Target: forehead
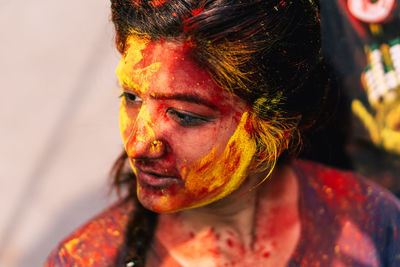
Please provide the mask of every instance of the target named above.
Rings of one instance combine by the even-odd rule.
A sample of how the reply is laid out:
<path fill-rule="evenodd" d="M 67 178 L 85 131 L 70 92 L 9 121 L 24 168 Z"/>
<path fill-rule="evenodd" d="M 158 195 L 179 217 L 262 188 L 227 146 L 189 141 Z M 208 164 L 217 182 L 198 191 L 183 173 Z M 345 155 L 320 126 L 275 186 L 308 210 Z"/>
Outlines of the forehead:
<path fill-rule="evenodd" d="M 126 44 L 126 48 L 120 63 L 117 69 L 117 74 L 122 85 L 144 94 L 147 93 L 166 93 L 177 94 L 194 93 L 200 96 L 217 101 L 225 101 L 231 98 L 235 98 L 231 93 L 217 85 L 212 79 L 206 70 L 198 65 L 191 56 L 189 49 L 182 43 L 164 41 L 154 42 L 144 39 L 129 37 Z"/>

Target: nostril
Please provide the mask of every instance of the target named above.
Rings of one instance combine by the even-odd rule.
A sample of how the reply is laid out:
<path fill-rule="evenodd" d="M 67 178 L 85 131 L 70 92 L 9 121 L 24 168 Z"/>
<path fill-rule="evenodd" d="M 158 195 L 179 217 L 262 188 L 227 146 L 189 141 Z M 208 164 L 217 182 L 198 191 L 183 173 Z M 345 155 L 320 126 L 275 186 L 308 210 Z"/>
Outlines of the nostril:
<path fill-rule="evenodd" d="M 162 150 L 164 145 L 162 141 L 158 140 L 154 140 L 151 144 L 151 148 L 149 149 L 153 150 L 151 151 L 157 153 L 162 152 Z"/>
<path fill-rule="evenodd" d="M 160 140 L 142 139 L 143 140 L 134 139 L 127 143 L 126 150 L 129 157 L 138 160 L 148 161 L 163 158 L 167 153 L 167 146 L 165 142 Z"/>

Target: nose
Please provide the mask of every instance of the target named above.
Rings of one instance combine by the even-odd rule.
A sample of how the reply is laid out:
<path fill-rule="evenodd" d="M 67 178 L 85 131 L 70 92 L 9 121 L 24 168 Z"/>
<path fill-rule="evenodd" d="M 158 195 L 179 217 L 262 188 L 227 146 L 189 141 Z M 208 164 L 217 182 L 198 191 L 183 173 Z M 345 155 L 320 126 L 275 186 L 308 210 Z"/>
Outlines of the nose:
<path fill-rule="evenodd" d="M 136 159 L 144 160 L 149 159 L 157 159 L 163 157 L 166 152 L 166 143 L 159 134 L 158 130 L 159 126 L 156 122 L 152 121 L 149 110 L 147 106 L 143 105 L 140 110 L 137 116 L 129 137 L 125 146 L 126 151 L 129 157 Z"/>

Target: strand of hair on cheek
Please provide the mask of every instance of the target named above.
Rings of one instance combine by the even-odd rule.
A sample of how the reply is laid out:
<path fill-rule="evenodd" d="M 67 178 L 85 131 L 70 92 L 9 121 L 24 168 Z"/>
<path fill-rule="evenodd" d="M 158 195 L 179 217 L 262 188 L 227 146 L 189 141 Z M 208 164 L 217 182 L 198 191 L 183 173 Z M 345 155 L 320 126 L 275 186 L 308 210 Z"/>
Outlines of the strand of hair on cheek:
<path fill-rule="evenodd" d="M 282 152 L 288 149 L 292 139 L 297 139 L 297 144 L 293 146 L 298 148 L 301 144 L 301 140 L 299 132 L 297 129 L 299 118 L 291 119 L 285 119 L 286 123 L 282 122 L 273 122 L 273 123 L 265 121 L 256 117 L 252 121 L 252 125 L 254 133 L 258 133 L 253 136 L 259 148 L 258 155 L 255 156 L 256 161 L 252 163 L 251 172 L 261 172 L 268 170 L 267 175 L 260 181 L 250 189 L 247 191 L 249 192 L 255 189 L 267 180 L 271 175 L 276 166 L 278 159 Z"/>

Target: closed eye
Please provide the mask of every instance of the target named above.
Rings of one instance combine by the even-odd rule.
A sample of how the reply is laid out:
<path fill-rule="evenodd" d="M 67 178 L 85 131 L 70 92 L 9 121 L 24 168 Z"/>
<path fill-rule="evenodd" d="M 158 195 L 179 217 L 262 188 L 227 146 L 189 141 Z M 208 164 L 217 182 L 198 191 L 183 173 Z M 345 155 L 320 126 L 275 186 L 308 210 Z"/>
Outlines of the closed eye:
<path fill-rule="evenodd" d="M 195 114 L 188 112 L 177 111 L 177 110 L 170 108 L 166 109 L 166 114 L 180 125 L 184 127 L 192 127 L 201 125 L 206 123 L 212 121 L 212 119 L 196 114 Z"/>

